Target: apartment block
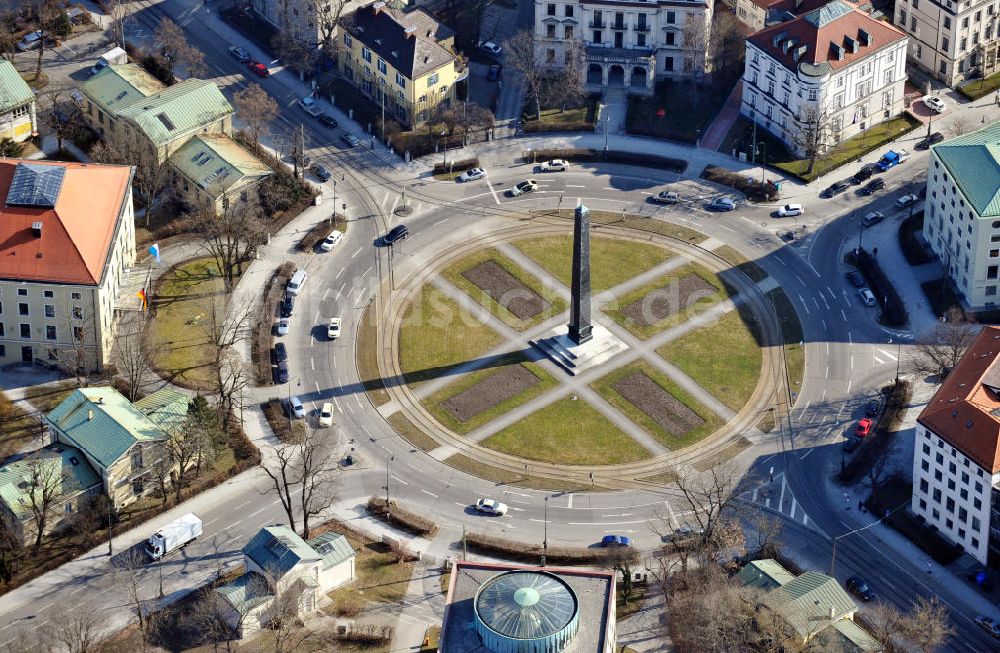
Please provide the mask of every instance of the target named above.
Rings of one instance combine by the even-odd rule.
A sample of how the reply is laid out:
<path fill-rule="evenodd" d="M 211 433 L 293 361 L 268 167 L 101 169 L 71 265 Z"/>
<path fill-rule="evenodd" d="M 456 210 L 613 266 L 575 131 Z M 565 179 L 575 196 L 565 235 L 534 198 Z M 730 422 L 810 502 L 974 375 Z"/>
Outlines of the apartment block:
<path fill-rule="evenodd" d="M 895 5 L 894 24 L 906 31 L 910 38 L 908 56 L 909 62 L 950 87 L 966 80 L 993 75 L 1000 70 L 1000 26 L 997 21 L 1000 8 L 999 0 L 898 0 Z"/>

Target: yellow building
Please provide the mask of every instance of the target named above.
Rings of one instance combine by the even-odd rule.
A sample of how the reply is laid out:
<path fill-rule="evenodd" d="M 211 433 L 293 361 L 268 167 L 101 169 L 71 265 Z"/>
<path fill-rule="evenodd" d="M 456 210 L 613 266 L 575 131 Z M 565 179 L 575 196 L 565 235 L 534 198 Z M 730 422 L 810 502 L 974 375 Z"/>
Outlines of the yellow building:
<path fill-rule="evenodd" d="M 385 115 L 409 127 L 415 127 L 425 122 L 439 105 L 449 106 L 455 100 L 455 83 L 468 77 L 468 68 L 454 50 L 454 32 L 439 22 L 423 9 L 404 11 L 387 6 L 384 2 L 376 2 L 349 15 L 341 23 L 344 48 L 340 63 L 341 74 L 377 105 L 385 108 Z"/>
<path fill-rule="evenodd" d="M 37 124 L 34 93 L 21 77 L 11 62 L 5 60 L 0 62 L 0 137 L 10 138 L 16 142 L 24 141 L 37 132 Z"/>

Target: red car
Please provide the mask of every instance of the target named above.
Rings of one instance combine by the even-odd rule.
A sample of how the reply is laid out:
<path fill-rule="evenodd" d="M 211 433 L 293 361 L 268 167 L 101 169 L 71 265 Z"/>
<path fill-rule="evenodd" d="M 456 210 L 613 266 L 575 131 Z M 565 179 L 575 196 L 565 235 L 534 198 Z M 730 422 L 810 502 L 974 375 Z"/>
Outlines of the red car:
<path fill-rule="evenodd" d="M 858 421 L 855 431 L 855 435 L 859 437 L 866 437 L 871 433 L 874 425 L 873 420 L 868 418 L 864 418 Z"/>
<path fill-rule="evenodd" d="M 261 77 L 265 77 L 269 76 L 270 72 L 266 65 L 262 63 L 252 61 L 248 64 L 248 68 L 254 73 Z"/>

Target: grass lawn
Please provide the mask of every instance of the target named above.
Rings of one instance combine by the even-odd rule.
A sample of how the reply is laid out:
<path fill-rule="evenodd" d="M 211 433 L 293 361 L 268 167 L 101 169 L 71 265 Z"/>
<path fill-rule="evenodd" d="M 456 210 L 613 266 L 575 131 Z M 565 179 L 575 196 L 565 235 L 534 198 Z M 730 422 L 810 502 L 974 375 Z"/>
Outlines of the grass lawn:
<path fill-rule="evenodd" d="M 153 304 L 155 312 L 152 322 L 151 337 L 154 367 L 166 378 L 181 385 L 198 389 L 211 388 L 213 373 L 211 363 L 212 349 L 204 329 L 210 319 L 215 302 L 225 303 L 224 282 L 213 258 L 199 258 L 187 262 L 168 270 L 155 286 Z"/>
<path fill-rule="evenodd" d="M 447 372 L 447 368 L 463 363 L 496 346 L 502 341 L 501 336 L 478 320 L 441 292 L 428 284 L 424 286 L 413 302 L 407 307 L 399 337 L 400 363 L 408 383 L 417 383 L 435 378 Z"/>
<path fill-rule="evenodd" d="M 421 430 L 415 425 L 402 413 L 397 411 L 386 419 L 396 432 L 405 439 L 412 445 L 417 448 L 424 451 L 431 451 L 439 446 L 435 440 Z"/>
<path fill-rule="evenodd" d="M 332 613 L 363 605 L 367 602 L 400 603 L 405 595 L 414 567 L 413 563 L 398 563 L 386 543 L 370 541 L 351 531 L 346 531 L 338 528 L 337 531 L 343 533 L 357 553 L 355 564 L 357 580 L 348 586 L 339 588 L 328 594 L 334 600 L 326 609 Z"/>
<path fill-rule="evenodd" d="M 64 380 L 56 383 L 29 387 L 25 391 L 26 398 L 30 404 L 43 413 L 47 413 L 51 411 L 77 388 L 76 380 Z"/>
<path fill-rule="evenodd" d="M 425 646 L 421 645 L 420 653 L 434 653 L 438 651 L 439 642 L 441 631 L 441 626 L 433 626 L 428 628 L 425 634 L 425 639 L 429 643 Z"/>
<path fill-rule="evenodd" d="M 668 377 L 644 361 L 638 361 L 613 371 L 590 385 L 611 404 L 631 420 L 639 425 L 663 445 L 672 450 L 678 450 L 693 445 L 722 426 L 723 420 L 698 402 Z M 675 436 L 664 429 L 638 407 L 619 394 L 612 386 L 621 379 L 631 375 L 636 372 L 642 372 L 670 394 L 700 416 L 705 422 L 681 436 Z"/>
<path fill-rule="evenodd" d="M 565 481 L 536 477 L 519 472 L 514 472 L 480 462 L 462 454 L 455 454 L 445 460 L 445 464 L 467 473 L 496 483 L 500 485 L 510 485 L 530 489 L 572 492 L 592 490 L 591 486 Z"/>
<path fill-rule="evenodd" d="M 357 327 L 356 336 L 357 340 L 356 349 L 356 359 L 359 376 L 366 393 L 375 406 L 382 406 L 390 400 L 390 396 L 386 390 L 378 368 L 377 327 L 375 321 L 375 302 L 371 302 L 365 310 Z"/>
<path fill-rule="evenodd" d="M 0 461 L 15 452 L 34 438 L 44 432 L 44 428 L 41 423 L 30 415 L 27 411 L 16 405 L 4 394 L 0 391 Z"/>
<path fill-rule="evenodd" d="M 580 106 L 562 110 L 558 107 L 552 108 L 543 108 L 540 113 L 540 118 L 535 118 L 535 112 L 534 102 L 530 100 L 525 104 L 525 111 L 522 116 L 525 132 L 564 131 L 585 131 L 594 129 L 597 112 L 598 99 L 594 97 L 584 97 Z"/>
<path fill-rule="evenodd" d="M 602 309 L 604 313 L 638 337 L 647 339 L 665 329 L 681 323 L 728 297 L 729 293 L 724 283 L 711 271 L 695 263 L 691 263 L 677 269 L 658 279 L 618 297 Z M 683 306 L 670 315 L 650 325 L 639 324 L 626 316 L 623 311 L 634 302 L 641 300 L 650 293 L 662 289 L 666 290 L 665 298 L 669 301 L 674 301 L 674 294 L 670 293 L 669 286 L 692 273 L 696 274 L 716 288 L 718 292 L 712 295 L 701 297 L 689 305 Z M 677 298 L 682 302 L 687 301 L 683 298 Z"/>
<path fill-rule="evenodd" d="M 591 244 L 592 292 L 597 293 L 616 286 L 649 269 L 671 258 L 671 252 L 659 246 L 606 237 L 592 237 Z M 517 241 L 513 244 L 523 253 L 548 271 L 567 288 L 571 285 L 572 251 L 572 235 L 550 236 Z"/>
<path fill-rule="evenodd" d="M 956 90 L 970 99 L 975 100 L 1000 89 L 1000 72 L 984 79 L 973 80 L 958 86 Z"/>
<path fill-rule="evenodd" d="M 622 584 L 619 577 L 616 587 L 616 621 L 620 622 L 639 611 L 650 589 L 647 585 L 637 584 L 633 584 L 629 597 L 628 603 L 626 602 Z"/>
<path fill-rule="evenodd" d="M 450 266 L 444 270 L 443 275 L 446 279 L 486 308 L 507 325 L 518 330 L 524 330 L 566 310 L 567 304 L 558 294 L 535 277 L 524 270 L 513 261 L 491 247 L 473 254 Z M 523 284 L 550 304 L 550 308 L 524 320 L 520 319 L 500 303 L 495 300 L 484 290 L 464 277 L 463 273 L 486 261 L 493 261 Z"/>
<path fill-rule="evenodd" d="M 597 410 L 582 400 L 566 397 L 529 415 L 522 420 L 484 440 L 481 444 L 497 451 L 533 460 L 572 465 L 608 465 L 638 461 L 649 457 L 650 453 L 621 431 Z"/>
<path fill-rule="evenodd" d="M 726 314 L 716 323 L 699 329 L 658 349 L 660 356 L 675 365 L 707 391 L 733 410 L 739 411 L 751 396 L 758 382 L 762 361 L 762 354 L 759 342 L 759 327 L 754 317 L 747 310 L 739 311 L 734 310 Z"/>
<path fill-rule="evenodd" d="M 773 289 L 766 294 L 772 303 L 780 323 L 785 344 L 785 359 L 791 390 L 796 393 L 800 389 L 805 367 L 805 357 L 804 338 L 800 322 L 792 302 L 781 289 Z"/>
<path fill-rule="evenodd" d="M 724 245 L 712 251 L 713 253 L 732 265 L 735 268 L 741 271 L 755 283 L 758 283 L 769 276 L 767 272 L 757 264 L 749 259 L 736 249 L 728 245 Z"/>
<path fill-rule="evenodd" d="M 705 234 L 683 226 L 634 214 L 623 214 L 619 212 L 592 210 L 590 214 L 592 225 L 605 225 L 618 226 L 658 234 L 693 244 L 701 243 L 708 238 Z M 534 211 L 533 213 L 549 216 L 555 216 L 572 220 L 574 216 L 574 209 L 561 209 L 556 211 L 546 210 Z M 592 244 L 591 256 L 593 260 L 594 253 Z"/>
<path fill-rule="evenodd" d="M 625 129 L 630 133 L 671 139 L 694 143 L 699 135 L 704 135 L 707 127 L 720 111 L 732 89 L 731 85 L 723 87 L 686 81 L 664 81 L 656 83 L 653 99 L 634 96 L 629 98 Z M 658 117 L 657 112 L 661 108 L 666 112 L 663 118 Z"/>
<path fill-rule="evenodd" d="M 473 372 L 433 394 L 423 401 L 423 405 L 430 411 L 439 422 L 456 433 L 465 434 L 534 398 L 556 385 L 556 381 L 538 365 L 526 360 L 522 352 L 514 352 L 508 365 L 519 364 L 539 379 L 539 383 L 524 390 L 503 402 L 476 415 L 465 422 L 461 422 L 445 409 L 441 404 L 487 378 L 499 373 L 503 368 L 502 366 L 493 366 Z"/>

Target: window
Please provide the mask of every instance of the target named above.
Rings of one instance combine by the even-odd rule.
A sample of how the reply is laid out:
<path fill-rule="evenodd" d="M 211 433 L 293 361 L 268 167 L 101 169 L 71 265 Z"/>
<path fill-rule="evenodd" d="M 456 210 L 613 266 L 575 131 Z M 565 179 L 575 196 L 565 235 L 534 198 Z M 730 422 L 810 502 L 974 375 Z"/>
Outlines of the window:
<path fill-rule="evenodd" d="M 23 288 L 19 288 L 17 291 L 17 295 L 20 296 L 27 296 L 28 292 L 27 289 Z"/>
<path fill-rule="evenodd" d="M 961 489 L 959 493 L 961 499 L 966 500 L 968 499 L 968 492 L 965 488 Z"/>
<path fill-rule="evenodd" d="M 675 45 L 676 33 L 674 32 L 666 32 L 666 45 Z"/>
<path fill-rule="evenodd" d="M 387 66 L 384 60 L 383 61 L 380 57 L 377 61 L 377 67 L 379 72 L 384 75 L 387 74 Z"/>
<path fill-rule="evenodd" d="M 924 499 L 920 499 L 919 501 L 919 505 L 920 509 L 925 510 L 926 510 L 927 506 L 927 504 L 925 500 Z"/>
<path fill-rule="evenodd" d="M 646 33 L 639 33 L 636 35 L 637 41 L 636 45 L 640 47 L 646 47 Z M 566 53 L 569 54 L 569 52 Z"/>
<path fill-rule="evenodd" d="M 981 495 L 983 492 L 983 487 L 981 483 L 977 482 L 976 481 L 975 486 L 976 492 Z"/>
<path fill-rule="evenodd" d="M 981 523 L 979 518 L 974 516 L 971 521 L 971 527 L 975 530 L 979 531 L 981 527 Z"/>
<path fill-rule="evenodd" d="M 548 3 L 550 4 L 547 4 L 547 15 L 550 16 L 555 16 L 556 14 L 556 5 L 552 3 Z"/>
<path fill-rule="evenodd" d="M 665 57 L 664 62 L 664 71 L 674 71 L 674 66 L 673 57 Z"/>
<path fill-rule="evenodd" d="M 366 62 L 371 63 L 372 59 L 372 54 L 370 50 L 366 47 L 362 45 L 362 57 Z"/>
<path fill-rule="evenodd" d="M 960 42 L 960 46 L 959 51 L 965 51 L 967 48 L 967 38 L 963 37 Z"/>
<path fill-rule="evenodd" d="M 593 37 L 592 42 L 595 43 L 602 43 L 602 34 L 601 30 L 594 30 L 593 33 Z"/>
<path fill-rule="evenodd" d="M 47 318 L 54 318 L 56 317 L 54 305 L 44 305 L 44 316 Z"/>
<path fill-rule="evenodd" d="M 936 509 L 932 509 L 932 516 L 934 520 L 939 520 L 940 518 L 940 512 L 935 508 Z"/>
<path fill-rule="evenodd" d="M 546 63 L 555 63 L 555 49 L 550 48 L 546 50 Z"/>
<path fill-rule="evenodd" d="M 917 28 L 917 21 L 915 17 L 911 17 L 910 28 L 911 31 L 916 32 Z"/>
<path fill-rule="evenodd" d="M 929 455 L 930 453 L 930 447 L 928 444 L 924 443 L 922 449 L 923 449 L 923 453 Z"/>
<path fill-rule="evenodd" d="M 884 76 L 884 85 L 890 85 L 894 80 L 894 70 L 886 70 Z"/>
<path fill-rule="evenodd" d="M 843 108 L 844 104 L 844 93 L 839 93 L 834 96 L 834 108 L 839 109 Z"/>
<path fill-rule="evenodd" d="M 815 89 L 809 89 L 807 94 L 808 100 L 813 101 L 817 100 L 818 94 L 817 90 Z"/>
<path fill-rule="evenodd" d="M 950 497 L 946 499 L 946 509 L 950 512 L 954 512 L 955 504 L 954 499 Z"/>
<path fill-rule="evenodd" d="M 143 458 L 141 450 L 133 453 L 131 457 L 132 469 L 134 470 L 138 470 L 142 469 L 143 465 Z"/>
<path fill-rule="evenodd" d="M 574 7 L 571 5 L 566 5 L 564 9 L 565 9 L 565 17 L 573 17 L 574 15 Z"/>
<path fill-rule="evenodd" d="M 918 59 L 922 57 L 922 45 L 918 43 L 916 44 L 915 57 L 918 58 Z"/>
<path fill-rule="evenodd" d="M 18 303 L 18 314 L 22 316 L 29 316 L 29 308 L 27 303 Z"/>
<path fill-rule="evenodd" d="M 945 16 L 943 20 L 943 25 L 944 29 L 950 29 L 951 27 L 951 21 L 950 17 L 946 16 Z"/>
<path fill-rule="evenodd" d="M 940 481 L 942 480 L 943 476 L 941 470 L 935 470 L 934 474 L 935 480 Z"/>
<path fill-rule="evenodd" d="M 51 340 L 56 340 L 57 336 L 56 327 L 52 325 L 46 325 L 46 339 Z"/>
<path fill-rule="evenodd" d="M 555 28 L 555 24 L 546 24 L 546 37 L 552 39 L 556 38 Z"/>
<path fill-rule="evenodd" d="M 982 508 L 982 503 L 980 499 L 978 498 L 974 498 L 973 501 L 974 508 L 978 510 Z"/>
<path fill-rule="evenodd" d="M 402 88 L 405 88 L 406 79 L 403 75 L 397 72 L 396 75 L 396 84 Z"/>
<path fill-rule="evenodd" d="M 78 306 L 74 306 L 72 309 L 72 315 L 73 319 L 82 320 L 83 318 L 83 313 L 82 308 Z"/>
<path fill-rule="evenodd" d="M 900 13 L 898 23 L 902 25 L 905 25 L 907 21 L 907 15 L 906 11 L 900 10 Z"/>
<path fill-rule="evenodd" d="M 431 87 L 435 85 L 439 82 L 439 74 L 435 72 L 428 77 L 427 84 L 428 87 Z"/>
<path fill-rule="evenodd" d="M 958 518 L 961 522 L 966 523 L 968 518 L 968 514 L 966 508 L 960 507 L 958 511 Z"/>
<path fill-rule="evenodd" d="M 929 470 L 929 463 L 926 459 L 921 461 L 921 466 L 922 470 L 927 471 Z"/>
<path fill-rule="evenodd" d="M 919 488 L 920 486 L 920 491 L 925 494 L 927 493 L 929 489 L 929 485 L 926 479 L 922 479 L 921 478 Z"/>
<path fill-rule="evenodd" d="M 564 26 L 564 39 L 572 39 L 574 36 L 574 30 L 573 26 Z"/>
<path fill-rule="evenodd" d="M 962 19 L 962 29 L 967 29 L 969 26 L 969 17 L 967 16 Z"/>
<path fill-rule="evenodd" d="M 957 469 L 956 465 L 954 462 L 950 462 L 949 465 L 949 471 L 951 474 L 955 474 Z M 953 449 L 952 455 L 954 455 L 954 451 Z"/>
<path fill-rule="evenodd" d="M 946 52 L 949 51 L 950 46 L 950 42 L 948 38 L 949 37 L 942 37 L 942 42 L 941 49 Z M 946 63 L 942 61 L 943 64 Z"/>
<path fill-rule="evenodd" d="M 939 488 L 935 488 L 932 493 L 932 497 L 933 499 L 936 503 L 940 503 L 941 502 L 942 494 L 941 490 Z"/>
<path fill-rule="evenodd" d="M 132 490 L 134 495 L 141 495 L 144 490 L 143 480 L 141 479 L 134 479 L 131 484 L 132 486 Z"/>
<path fill-rule="evenodd" d="M 344 35 L 343 41 L 345 46 L 349 48 L 352 47 L 353 40 L 350 34 L 349 34 L 345 32 Z"/>
<path fill-rule="evenodd" d="M 4 337 L 5 333 L 4 332 L 4 323 L 0 322 L 0 337 Z"/>
<path fill-rule="evenodd" d="M 20 338 L 31 338 L 30 325 L 21 323 L 20 325 Z"/>
<path fill-rule="evenodd" d="M 675 24 L 675 12 L 673 11 L 668 11 L 666 15 L 666 20 L 667 24 Z"/>
<path fill-rule="evenodd" d="M 84 331 L 83 327 L 77 326 L 73 326 L 73 338 L 78 341 L 82 341 L 84 338 Z"/>
<path fill-rule="evenodd" d="M 947 483 L 948 489 L 950 490 L 954 490 L 955 488 L 955 482 L 953 479 L 949 479 Z"/>
<path fill-rule="evenodd" d="M 936 462 L 939 464 L 943 464 L 943 454 L 939 452 L 939 453 L 936 454 Z"/>
<path fill-rule="evenodd" d="M 918 9 L 918 6 L 919 0 L 912 0 L 912 8 L 914 9 Z"/>
<path fill-rule="evenodd" d="M 48 298 L 53 298 L 54 294 L 52 290 L 46 290 L 44 291 L 43 292 L 43 297 Z"/>
<path fill-rule="evenodd" d="M 969 477 L 967 473 L 962 471 L 961 478 L 963 484 L 967 484 L 969 481 Z"/>

